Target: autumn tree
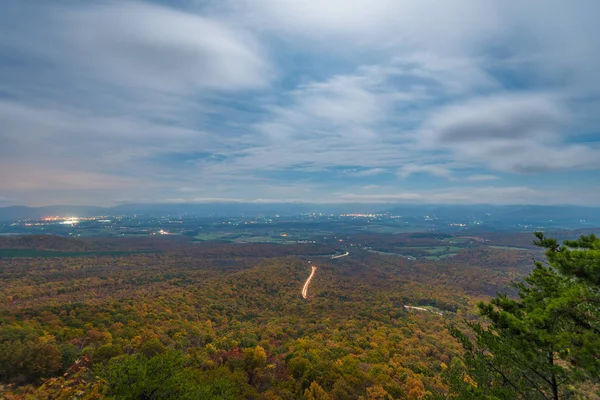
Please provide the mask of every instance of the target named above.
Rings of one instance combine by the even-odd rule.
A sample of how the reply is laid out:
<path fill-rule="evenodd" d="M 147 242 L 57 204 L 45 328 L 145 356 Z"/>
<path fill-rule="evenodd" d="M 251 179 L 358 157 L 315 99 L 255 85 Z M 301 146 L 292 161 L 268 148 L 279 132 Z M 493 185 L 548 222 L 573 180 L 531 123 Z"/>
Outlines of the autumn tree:
<path fill-rule="evenodd" d="M 308 400 L 331 400 L 331 398 L 327 393 L 317 382 L 313 381 L 310 386 L 310 387 L 305 390 L 304 397 Z"/>

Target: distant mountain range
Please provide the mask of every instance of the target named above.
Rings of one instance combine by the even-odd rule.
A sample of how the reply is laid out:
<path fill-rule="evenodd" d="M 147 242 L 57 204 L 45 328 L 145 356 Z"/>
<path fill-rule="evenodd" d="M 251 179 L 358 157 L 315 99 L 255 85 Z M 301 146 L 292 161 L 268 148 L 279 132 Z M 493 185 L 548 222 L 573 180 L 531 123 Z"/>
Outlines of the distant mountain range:
<path fill-rule="evenodd" d="M 523 205 L 506 206 L 484 205 L 406 205 L 374 204 L 329 204 L 283 203 L 262 204 L 250 203 L 196 203 L 194 204 L 123 204 L 111 207 L 58 205 L 54 206 L 35 207 L 19 206 L 0 207 L 0 221 L 11 221 L 21 219 L 36 219 L 46 216 L 68 216 L 83 217 L 107 215 L 131 215 L 136 214 L 146 216 L 232 216 L 266 214 L 296 215 L 309 212 L 333 213 L 375 213 L 388 212 L 392 214 L 406 216 L 421 216 L 428 215 L 433 218 L 454 219 L 506 220 L 537 221 L 575 221 L 582 220 L 600 225 L 600 208 L 576 206 L 545 206 Z"/>
<path fill-rule="evenodd" d="M 407 215 L 426 212 L 432 217 L 443 218 L 453 218 L 457 217 L 468 218 L 472 218 L 484 220 L 497 219 L 522 220 L 524 221 L 531 220 L 539 221 L 542 220 L 551 220 L 555 221 L 564 220 L 578 220 L 595 221 L 600 223 L 600 207 L 590 207 L 563 205 L 552 206 L 532 205 L 511 205 L 501 206 L 480 204 L 482 205 L 450 205 L 400 206 L 386 210 L 392 214 Z"/>

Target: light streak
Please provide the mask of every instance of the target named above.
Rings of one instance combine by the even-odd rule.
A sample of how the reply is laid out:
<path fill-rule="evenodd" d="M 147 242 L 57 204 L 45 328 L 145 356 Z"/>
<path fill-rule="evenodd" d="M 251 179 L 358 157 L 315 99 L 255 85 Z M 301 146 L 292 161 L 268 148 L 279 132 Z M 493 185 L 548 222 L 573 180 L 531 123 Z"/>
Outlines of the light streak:
<path fill-rule="evenodd" d="M 317 267 L 313 265 L 311 265 L 312 270 L 310 275 L 306 281 L 303 287 L 302 292 L 302 296 L 305 300 L 306 299 L 308 298 L 307 291 L 310 283 L 317 269 Z M 310 260 L 309 263 L 310 265 Z"/>

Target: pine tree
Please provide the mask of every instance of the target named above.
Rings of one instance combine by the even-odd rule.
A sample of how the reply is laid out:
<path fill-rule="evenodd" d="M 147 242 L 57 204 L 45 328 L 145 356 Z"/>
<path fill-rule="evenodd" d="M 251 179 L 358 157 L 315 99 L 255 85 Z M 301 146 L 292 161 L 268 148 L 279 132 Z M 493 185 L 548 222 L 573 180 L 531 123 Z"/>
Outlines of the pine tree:
<path fill-rule="evenodd" d="M 579 240 L 565 242 L 564 246 L 559 246 L 556 240 L 547 238 L 541 233 L 536 233 L 535 244 L 546 249 L 547 263 L 535 262 L 534 271 L 521 282 L 514 284 L 520 298 L 516 299 L 500 294 L 489 302 L 483 302 L 478 305 L 480 314 L 487 320 L 485 325 L 480 323 L 467 323 L 469 329 L 464 331 L 452 326 L 451 332 L 462 344 L 465 351 L 462 361 L 453 363 L 447 374 L 447 380 L 453 393 L 460 398 L 487 399 L 563 399 L 573 395 L 579 383 L 586 380 L 596 381 L 599 375 L 600 335 L 600 289 L 598 278 L 600 274 L 600 240 L 594 236 L 582 236 Z"/>

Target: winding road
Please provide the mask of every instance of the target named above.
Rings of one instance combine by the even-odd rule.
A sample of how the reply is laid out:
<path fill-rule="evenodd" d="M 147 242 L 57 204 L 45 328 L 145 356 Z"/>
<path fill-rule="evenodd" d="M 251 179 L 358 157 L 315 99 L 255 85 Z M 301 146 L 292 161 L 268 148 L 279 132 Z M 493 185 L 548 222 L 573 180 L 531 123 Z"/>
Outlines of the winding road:
<path fill-rule="evenodd" d="M 311 266 L 312 270 L 310 275 L 306 281 L 303 287 L 302 292 L 302 296 L 305 300 L 306 299 L 308 298 L 307 293 L 308 288 L 311 281 L 314 275 L 317 268 L 316 266 L 312 265 Z M 310 265 L 310 260 L 309 263 Z"/>
<path fill-rule="evenodd" d="M 420 307 L 411 306 L 407 305 L 404 305 L 404 308 L 408 310 L 415 310 L 428 312 L 435 313 L 441 315 L 443 315 L 443 313 L 441 312 L 432 311 L 432 310 L 426 308 Z"/>
<path fill-rule="evenodd" d="M 317 269 L 317 267 L 316 266 L 311 264 L 311 261 L 307 262 L 310 264 L 312 269 L 310 274 L 303 287 L 302 292 L 302 296 L 304 299 L 308 299 L 308 297 L 307 293 L 309 285 Z M 331 256 L 331 259 L 335 259 L 347 256 L 350 254 L 347 250 L 344 254 Z"/>
<path fill-rule="evenodd" d="M 347 256 L 350 254 L 347 250 L 345 254 L 337 255 L 332 256 L 331 259 L 335 259 Z"/>

